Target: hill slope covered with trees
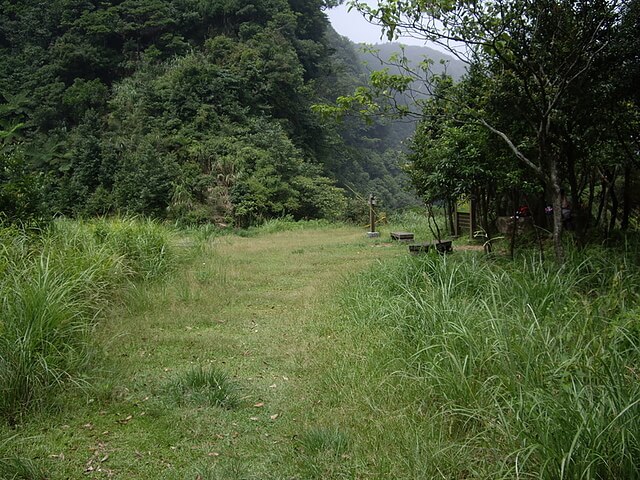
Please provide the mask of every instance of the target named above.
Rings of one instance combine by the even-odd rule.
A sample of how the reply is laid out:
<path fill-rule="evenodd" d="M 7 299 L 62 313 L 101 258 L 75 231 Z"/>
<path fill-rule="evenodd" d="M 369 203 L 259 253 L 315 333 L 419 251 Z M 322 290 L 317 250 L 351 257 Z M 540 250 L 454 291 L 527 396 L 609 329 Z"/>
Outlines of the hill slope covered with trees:
<path fill-rule="evenodd" d="M 118 212 L 151 215 L 189 222 L 213 221 L 246 225 L 274 216 L 291 215 L 296 218 L 339 217 L 358 209 L 353 195 L 376 191 L 387 207 L 402 206 L 415 200 L 403 189 L 393 128 L 378 122 L 368 124 L 354 118 L 339 126 L 325 122 L 309 108 L 315 103 L 331 101 L 365 81 L 365 74 L 354 46 L 331 29 L 323 10 L 331 6 L 324 0 L 286 0 L 245 2 L 180 0 L 36 1 L 15 2 L 3 0 L 0 18 L 0 135 L 1 168 L 0 211 L 10 220 L 46 217 L 58 214 L 81 216 Z"/>

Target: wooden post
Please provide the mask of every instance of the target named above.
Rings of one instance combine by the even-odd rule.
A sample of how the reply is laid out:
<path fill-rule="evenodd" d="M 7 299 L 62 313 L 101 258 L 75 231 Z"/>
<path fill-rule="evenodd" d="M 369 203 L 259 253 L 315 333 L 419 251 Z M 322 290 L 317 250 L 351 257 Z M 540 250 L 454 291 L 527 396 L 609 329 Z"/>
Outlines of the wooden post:
<path fill-rule="evenodd" d="M 368 233 L 368 237 L 378 237 L 379 233 L 374 229 L 376 228 L 375 223 L 375 212 L 374 207 L 376 206 L 377 202 L 375 195 L 370 193 L 368 204 L 369 204 L 369 210 L 370 230 Z"/>
<path fill-rule="evenodd" d="M 370 228 L 370 232 L 375 232 L 375 215 L 374 208 L 373 208 L 376 203 L 375 195 L 371 194 L 370 193 L 369 200 L 369 206 Z"/>

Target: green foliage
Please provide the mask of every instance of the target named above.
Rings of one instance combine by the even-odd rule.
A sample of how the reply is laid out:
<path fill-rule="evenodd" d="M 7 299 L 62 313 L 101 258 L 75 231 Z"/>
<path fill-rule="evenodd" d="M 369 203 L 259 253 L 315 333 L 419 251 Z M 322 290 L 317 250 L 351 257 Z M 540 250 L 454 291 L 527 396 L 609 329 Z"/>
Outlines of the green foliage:
<path fill-rule="evenodd" d="M 133 214 L 148 214 L 158 216 L 163 216 L 173 189 L 173 181 L 177 167 L 171 155 L 159 153 L 156 142 L 156 138 L 143 137 L 136 140 L 140 141 L 129 150 L 124 152 L 121 159 L 120 168 L 114 180 L 113 197 L 117 209 Z"/>
<path fill-rule="evenodd" d="M 345 213 L 345 189 L 365 193 L 375 189 L 389 207 L 415 200 L 401 191 L 403 182 L 396 149 L 400 136 L 381 124 L 341 130 L 326 124 L 310 108 L 315 100 L 348 91 L 345 87 L 361 80 L 363 73 L 352 46 L 328 29 L 324 1 L 261 0 L 246 6 L 231 2 L 137 0 L 133 1 L 81 2 L 4 2 L 0 22 L 0 78 L 2 138 L 7 146 L 18 136 L 23 144 L 3 153 L 0 209 L 8 219 L 25 221 L 43 215 L 91 216 L 117 212 L 167 217 L 181 224 L 215 223 L 248 225 L 276 216 L 292 214 L 296 218 L 339 218 Z M 382 139 L 385 153 L 379 153 L 374 139 Z M 333 45 L 340 45 L 339 53 L 333 55 Z"/>
<path fill-rule="evenodd" d="M 482 478 L 508 478 L 528 476 L 539 478 L 635 478 L 639 472 L 635 460 L 640 450 L 637 436 L 640 393 L 635 370 L 629 367 L 637 362 L 640 349 L 637 334 L 637 322 L 628 316 L 640 302 L 637 292 L 640 274 L 634 262 L 637 252 L 634 247 L 615 256 L 603 249 L 575 252 L 562 268 L 525 256 L 515 262 L 487 261 L 482 257 L 432 257 L 412 258 L 376 268 L 360 279 L 344 302 L 352 321 L 398 333 L 394 350 L 399 357 L 393 363 L 400 365 L 398 389 L 410 391 L 404 409 L 417 412 L 412 418 L 422 433 L 417 450 L 434 452 L 427 470 L 453 477 L 465 471 Z M 453 462 L 446 452 L 458 452 Z"/>
<path fill-rule="evenodd" d="M 467 72 L 456 86 L 431 68 L 434 64 L 428 60 L 412 66 L 403 52 L 388 62 L 395 70 L 372 73 L 370 85 L 353 87 L 351 94 L 339 97 L 326 112 L 341 115 L 350 110 L 366 115 L 420 116 L 422 123 L 414 142 L 410 174 L 417 189 L 428 200 L 439 198 L 458 199 L 463 192 L 477 198 L 485 224 L 494 215 L 508 215 L 526 201 L 540 224 L 544 219 L 543 207 L 553 203 L 553 226 L 556 258 L 563 261 L 562 231 L 570 226 L 582 244 L 588 240 L 587 230 L 598 225 L 607 235 L 616 228 L 628 229 L 639 205 L 633 193 L 638 174 L 631 166 L 637 164 L 637 140 L 633 129 L 637 122 L 637 95 L 626 88 L 637 75 L 637 58 L 629 55 L 635 41 L 628 33 L 638 22 L 637 1 L 624 6 L 615 2 L 550 2 L 542 0 L 525 3 L 498 0 L 476 3 L 446 0 L 425 5 L 419 1 L 381 1 L 374 5 L 356 1 L 350 3 L 372 22 L 381 24 L 389 39 L 401 34 L 436 42 L 467 63 Z M 575 221 L 573 226 L 562 220 L 562 190 L 566 191 Z M 411 88 L 411 80 L 422 82 L 422 90 L 415 87 L 413 101 L 408 105 L 398 101 L 399 95 Z M 418 93 L 432 93 L 431 100 Z"/>
<path fill-rule="evenodd" d="M 8 457 L 4 458 L 0 457 L 0 476 L 3 478 L 15 480 L 45 480 L 49 477 L 46 472 L 31 460 L 20 457 Z"/>
<path fill-rule="evenodd" d="M 185 372 L 181 377 L 176 379 L 169 385 L 168 390 L 170 395 L 177 404 L 182 405 L 192 405 L 215 406 L 230 409 L 237 407 L 241 401 L 239 386 L 224 372 L 218 369 L 212 368 L 195 367 Z"/>
<path fill-rule="evenodd" d="M 32 408 L 48 406 L 61 387 L 68 385 L 83 385 L 95 351 L 90 334 L 100 311 L 111 297 L 115 288 L 128 279 L 157 277 L 167 270 L 171 263 L 167 231 L 156 223 L 130 220 L 98 220 L 87 223 L 77 223 L 61 220 L 54 223 L 43 234 L 33 237 L 12 227 L 2 228 L 0 257 L 2 309 L 0 329 L 0 416 L 10 423 L 19 422 Z"/>
<path fill-rule="evenodd" d="M 5 221 L 18 222 L 28 224 L 38 220 L 42 217 L 44 210 L 42 194 L 42 176 L 32 173 L 27 161 L 24 150 L 21 146 L 13 146 L 3 147 L 0 143 L 0 219 Z"/>

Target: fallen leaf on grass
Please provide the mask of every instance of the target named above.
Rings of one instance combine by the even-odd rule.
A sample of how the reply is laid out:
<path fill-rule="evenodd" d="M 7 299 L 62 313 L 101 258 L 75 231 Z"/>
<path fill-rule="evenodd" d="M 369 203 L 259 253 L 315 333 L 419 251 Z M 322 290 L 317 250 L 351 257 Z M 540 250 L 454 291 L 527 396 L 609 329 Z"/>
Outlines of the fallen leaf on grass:
<path fill-rule="evenodd" d="M 260 419 L 257 417 L 250 417 L 250 420 L 254 421 L 258 421 Z"/>
<path fill-rule="evenodd" d="M 129 423 L 130 419 L 131 421 L 133 417 L 132 415 L 129 415 L 125 418 L 117 421 L 117 423 L 124 424 L 125 424 Z"/>
<path fill-rule="evenodd" d="M 279 416 L 279 414 L 274 414 L 270 416 L 271 421 L 272 420 L 276 420 Z"/>
<path fill-rule="evenodd" d="M 264 402 L 260 402 L 253 405 L 257 408 L 264 407 Z"/>
<path fill-rule="evenodd" d="M 217 452 L 211 452 L 207 454 L 209 455 L 207 456 L 214 457 L 218 457 L 220 454 Z"/>

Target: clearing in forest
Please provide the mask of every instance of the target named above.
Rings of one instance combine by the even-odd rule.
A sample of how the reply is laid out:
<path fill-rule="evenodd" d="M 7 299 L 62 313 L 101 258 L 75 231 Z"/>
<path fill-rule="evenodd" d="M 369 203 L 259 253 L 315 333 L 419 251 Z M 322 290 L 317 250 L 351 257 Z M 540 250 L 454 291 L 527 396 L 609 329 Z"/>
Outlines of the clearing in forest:
<path fill-rule="evenodd" d="M 183 271 L 166 283 L 134 289 L 122 307 L 102 321 L 98 333 L 106 351 L 105 371 L 96 375 L 106 378 L 87 394 L 71 398 L 58 415 L 35 418 L 25 426 L 21 451 L 29 451 L 28 457 L 42 460 L 52 478 L 85 478 L 89 476 L 124 478 L 303 478 L 346 473 L 346 435 L 339 431 L 339 420 L 328 417 L 335 395 L 325 390 L 327 374 L 344 342 L 334 336 L 342 320 L 335 296 L 345 280 L 380 258 L 406 254 L 406 246 L 387 246 L 365 238 L 363 233 L 351 227 L 302 229 L 247 237 L 218 237 L 205 243 Z M 223 388 L 231 401 L 212 402 L 185 379 L 198 373 L 205 376 L 212 371 L 225 377 Z"/>

